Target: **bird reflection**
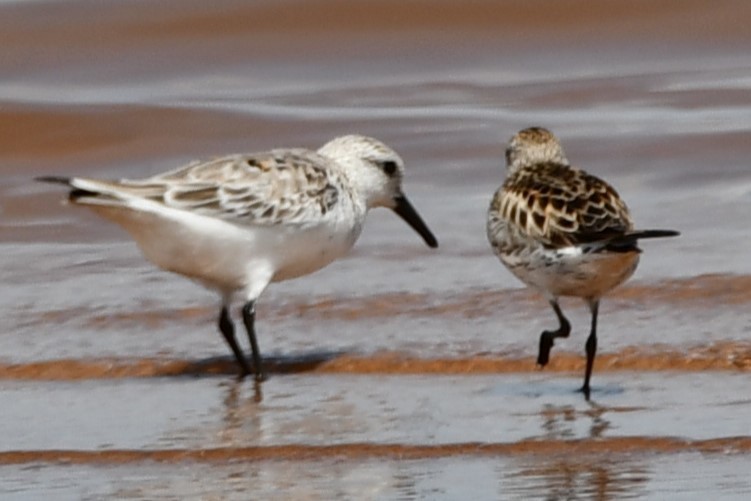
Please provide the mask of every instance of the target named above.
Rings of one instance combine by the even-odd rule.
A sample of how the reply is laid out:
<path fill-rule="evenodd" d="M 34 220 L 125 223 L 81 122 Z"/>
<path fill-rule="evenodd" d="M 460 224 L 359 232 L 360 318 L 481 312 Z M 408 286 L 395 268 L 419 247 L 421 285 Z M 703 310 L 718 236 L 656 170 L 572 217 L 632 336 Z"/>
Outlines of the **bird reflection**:
<path fill-rule="evenodd" d="M 542 428 L 544 432 L 544 438 L 556 440 L 568 439 L 582 436 L 582 426 L 586 426 L 580 418 L 585 417 L 589 419 L 587 437 L 594 439 L 601 438 L 606 430 L 611 427 L 611 422 L 604 417 L 609 409 L 595 403 L 588 402 L 589 408 L 583 411 L 579 411 L 572 405 L 557 406 L 553 405 L 545 405 L 540 414 L 543 419 Z"/>
<path fill-rule="evenodd" d="M 601 455 L 569 455 L 550 458 L 539 456 L 525 459 L 520 466 L 511 473 L 502 474 L 506 481 L 502 483 L 504 495 L 517 494 L 524 498 L 531 498 L 551 500 L 589 499 L 604 501 L 634 497 L 639 497 L 645 493 L 645 487 L 649 479 L 647 466 L 630 457 L 605 458 Z"/>
<path fill-rule="evenodd" d="M 550 500 L 578 499 L 583 498 L 605 501 L 640 495 L 648 479 L 647 466 L 632 458 L 594 452 L 584 451 L 573 454 L 557 455 L 550 457 L 539 455 L 522 459 L 519 468 L 500 473 L 506 480 L 502 485 L 506 496 L 512 491 L 526 497 L 532 497 Z M 561 441 L 578 439 L 586 441 L 603 439 L 612 424 L 606 417 L 609 412 L 622 412 L 631 410 L 610 408 L 590 402 L 587 408 L 582 410 L 570 405 L 546 405 L 540 412 L 543 433 L 540 440 Z"/>
<path fill-rule="evenodd" d="M 262 421 L 262 412 L 260 406 L 263 398 L 261 385 L 258 381 L 254 382 L 250 395 L 245 395 L 243 390 L 247 391 L 250 386 L 239 380 L 233 380 L 226 383 L 226 394 L 223 400 L 224 412 L 221 429 L 219 433 L 221 443 L 226 446 L 236 446 L 240 444 L 247 444 L 251 440 L 257 439 L 261 429 Z"/>

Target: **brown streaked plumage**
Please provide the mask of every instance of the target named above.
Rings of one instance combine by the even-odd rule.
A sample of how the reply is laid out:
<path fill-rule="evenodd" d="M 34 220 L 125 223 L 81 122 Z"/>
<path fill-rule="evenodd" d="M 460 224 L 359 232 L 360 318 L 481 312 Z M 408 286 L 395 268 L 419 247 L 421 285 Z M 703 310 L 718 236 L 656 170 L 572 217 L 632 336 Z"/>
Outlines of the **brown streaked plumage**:
<path fill-rule="evenodd" d="M 487 236 L 494 251 L 511 272 L 526 284 L 542 292 L 550 303 L 560 322 L 558 330 L 542 332 L 537 364 L 546 366 L 555 338 L 569 336 L 571 326 L 560 309 L 558 298 L 562 296 L 581 297 L 587 302 L 592 313 L 591 332 L 586 344 L 587 366 L 582 390 L 588 400 L 590 392 L 589 383 L 597 345 L 596 330 L 598 305 L 602 296 L 628 279 L 636 269 L 641 251 L 637 246 L 637 239 L 674 236 L 679 234 L 671 230 L 636 231 L 627 207 L 614 188 L 604 181 L 570 165 L 558 140 L 550 131 L 539 126 L 521 130 L 512 138 L 506 151 L 508 177 L 492 199 L 488 213 Z"/>
<path fill-rule="evenodd" d="M 534 166 L 515 170 L 506 180 L 500 193 L 494 200 L 500 202 L 500 211 L 504 220 L 517 227 L 520 232 L 551 248 L 568 246 L 601 240 L 609 236 L 618 235 L 633 229 L 633 224 L 627 208 L 614 189 L 603 181 L 581 170 L 559 163 L 545 162 Z"/>

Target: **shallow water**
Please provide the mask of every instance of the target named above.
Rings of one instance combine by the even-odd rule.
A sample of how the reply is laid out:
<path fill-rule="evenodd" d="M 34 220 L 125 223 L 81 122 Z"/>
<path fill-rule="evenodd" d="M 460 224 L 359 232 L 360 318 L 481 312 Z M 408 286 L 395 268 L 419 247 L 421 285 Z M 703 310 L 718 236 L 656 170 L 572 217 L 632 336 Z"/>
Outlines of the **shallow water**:
<path fill-rule="evenodd" d="M 77 499 L 246 499 L 250 496 L 265 499 L 380 499 L 458 499 L 470 495 L 477 499 L 567 499 L 576 498 L 611 499 L 701 499 L 722 492 L 736 494 L 722 496 L 727 499 L 744 499 L 751 490 L 746 474 L 750 464 L 747 456 L 707 456 L 694 453 L 682 453 L 670 455 L 660 455 L 568 458 L 467 457 L 460 460 L 436 458 L 390 462 L 379 459 L 267 460 L 247 464 L 219 463 L 158 464 L 117 466 L 103 465 L 53 465 L 11 466 L 4 469 L 8 494 L 26 497 L 30 486 L 40 498 Z"/>
<path fill-rule="evenodd" d="M 0 1 L 0 366 L 0 491 L 5 499 L 246 499 L 248 495 L 283 499 L 630 498 L 747 498 L 748 443 L 751 279 L 750 246 L 751 60 L 747 1 L 638 1 L 615 5 L 575 0 L 560 2 L 394 2 L 239 2 L 234 0 L 103 3 L 76 1 Z M 60 206 L 61 191 L 30 181 L 37 174 L 144 177 L 200 157 L 283 146 L 316 146 L 349 131 L 373 135 L 393 146 L 407 162 L 406 193 L 441 241 L 438 251 L 429 251 L 409 228 L 387 211 L 375 211 L 351 256 L 310 277 L 271 286 L 259 306 L 259 340 L 273 376 L 260 390 L 232 379 L 234 368 L 215 326 L 217 298 L 187 281 L 152 268 L 124 233 L 83 210 Z M 528 125 L 543 125 L 558 133 L 572 162 L 610 181 L 628 202 L 638 226 L 679 229 L 678 239 L 648 242 L 635 278 L 603 301 L 592 405 L 578 395 L 588 313 L 577 301 L 563 302 L 575 332 L 557 344 L 545 372 L 533 368 L 538 334 L 555 323 L 543 298 L 523 289 L 491 254 L 484 237 L 484 215 L 491 194 L 502 181 L 504 140 Z"/>

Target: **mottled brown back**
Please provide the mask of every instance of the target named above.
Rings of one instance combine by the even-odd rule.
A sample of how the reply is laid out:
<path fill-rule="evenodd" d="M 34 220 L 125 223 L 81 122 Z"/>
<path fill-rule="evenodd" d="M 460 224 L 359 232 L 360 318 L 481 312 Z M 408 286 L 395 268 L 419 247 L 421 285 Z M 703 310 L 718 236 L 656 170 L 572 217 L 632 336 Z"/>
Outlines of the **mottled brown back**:
<path fill-rule="evenodd" d="M 621 235 L 633 229 L 633 224 L 628 209 L 615 190 L 604 181 L 581 170 L 559 163 L 540 163 L 519 169 L 507 178 L 497 198 L 492 202 L 505 221 L 527 235 L 540 240 L 548 247 L 562 247 L 608 239 Z"/>

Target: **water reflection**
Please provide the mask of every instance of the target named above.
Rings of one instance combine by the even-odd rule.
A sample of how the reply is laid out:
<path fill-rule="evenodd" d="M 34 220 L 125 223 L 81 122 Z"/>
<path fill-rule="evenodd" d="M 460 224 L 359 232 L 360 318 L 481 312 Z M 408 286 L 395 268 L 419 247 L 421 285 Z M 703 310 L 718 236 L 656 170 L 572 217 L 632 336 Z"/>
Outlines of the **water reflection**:
<path fill-rule="evenodd" d="M 506 494 L 512 494 L 516 497 L 527 499 L 564 500 L 585 498 L 603 501 L 615 499 L 636 498 L 644 495 L 649 478 L 649 471 L 644 461 L 619 456 L 613 459 L 605 459 L 601 456 L 584 457 L 568 456 L 558 457 L 548 459 L 537 457 L 523 460 L 515 471 L 501 473 L 505 481 L 503 485 Z"/>
<path fill-rule="evenodd" d="M 640 496 L 649 478 L 647 467 L 641 462 L 620 457 L 605 460 L 601 455 L 587 454 L 547 457 L 522 458 L 518 469 L 513 469 L 512 473 L 503 472 L 505 489 L 526 498 L 532 497 L 549 500 L 576 499 L 583 497 L 599 500 L 621 499 Z M 589 402 L 584 410 L 572 405 L 545 405 L 540 412 L 543 433 L 540 439 L 557 441 L 575 439 L 596 440 L 604 437 L 612 426 L 606 415 L 612 412 L 628 412 L 634 410 L 629 408 L 612 408 Z"/>
<path fill-rule="evenodd" d="M 610 421 L 604 417 L 607 412 L 617 410 L 601 406 L 592 402 L 588 402 L 589 409 L 578 411 L 574 405 L 545 405 L 541 411 L 543 435 L 544 438 L 554 440 L 569 439 L 578 437 L 601 438 L 606 430 L 611 428 Z"/>
<path fill-rule="evenodd" d="M 263 397 L 261 383 L 254 381 L 252 385 L 243 380 L 236 379 L 225 383 L 225 395 L 223 399 L 223 408 L 224 412 L 218 436 L 220 444 L 227 447 L 234 447 L 258 443 L 260 437 L 263 421 L 263 411 L 261 404 Z"/>

